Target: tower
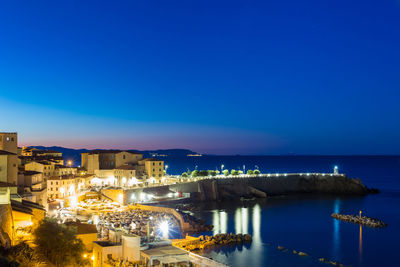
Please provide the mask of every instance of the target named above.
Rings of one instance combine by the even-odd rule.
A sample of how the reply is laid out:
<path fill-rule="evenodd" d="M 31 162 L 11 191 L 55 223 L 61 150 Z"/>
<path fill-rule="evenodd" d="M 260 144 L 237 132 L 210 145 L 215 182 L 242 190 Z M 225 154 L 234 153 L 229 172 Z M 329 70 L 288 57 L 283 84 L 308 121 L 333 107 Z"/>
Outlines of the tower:
<path fill-rule="evenodd" d="M 18 153 L 17 139 L 18 139 L 17 133 L 0 132 L 0 150 L 1 150 L 16 154 Z"/>

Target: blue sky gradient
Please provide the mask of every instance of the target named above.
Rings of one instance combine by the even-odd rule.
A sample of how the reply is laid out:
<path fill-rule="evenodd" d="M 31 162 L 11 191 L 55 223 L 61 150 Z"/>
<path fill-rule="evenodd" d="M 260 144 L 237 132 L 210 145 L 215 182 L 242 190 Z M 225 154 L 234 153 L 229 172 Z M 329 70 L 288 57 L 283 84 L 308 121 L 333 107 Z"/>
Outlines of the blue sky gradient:
<path fill-rule="evenodd" d="M 337 1 L 150 1 L 15 1 L 0 2 L 0 131 L 19 131 L 21 145 L 59 145 L 77 148 L 128 148 L 145 149 L 168 148 L 188 148 L 204 153 L 229 154 L 400 154 L 400 2 L 395 0 Z"/>

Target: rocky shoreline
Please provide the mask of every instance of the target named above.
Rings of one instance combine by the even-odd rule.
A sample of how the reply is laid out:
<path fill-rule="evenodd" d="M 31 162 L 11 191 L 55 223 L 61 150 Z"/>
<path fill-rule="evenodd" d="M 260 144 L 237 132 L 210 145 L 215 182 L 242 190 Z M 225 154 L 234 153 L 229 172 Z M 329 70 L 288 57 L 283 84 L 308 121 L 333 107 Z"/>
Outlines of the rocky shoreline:
<path fill-rule="evenodd" d="M 197 250 L 201 250 L 212 247 L 216 246 L 237 245 L 241 245 L 245 243 L 250 244 L 252 241 L 252 236 L 249 234 L 231 234 L 233 233 L 228 234 L 218 234 L 214 236 L 203 235 L 198 238 L 194 240 L 189 240 L 186 242 L 179 242 L 174 245 L 188 251 L 192 252 Z"/>
<path fill-rule="evenodd" d="M 349 215 L 334 213 L 330 215 L 336 219 L 357 224 L 360 224 L 366 226 L 376 228 L 380 228 L 385 227 L 388 225 L 382 221 L 378 219 L 365 216 L 353 215 Z"/>

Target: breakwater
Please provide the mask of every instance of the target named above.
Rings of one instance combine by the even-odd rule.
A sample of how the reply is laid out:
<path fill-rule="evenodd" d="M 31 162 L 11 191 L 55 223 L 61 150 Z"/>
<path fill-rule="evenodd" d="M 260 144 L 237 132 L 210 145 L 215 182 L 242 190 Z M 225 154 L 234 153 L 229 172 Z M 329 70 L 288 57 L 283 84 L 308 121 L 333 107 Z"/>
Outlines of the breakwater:
<path fill-rule="evenodd" d="M 190 195 L 190 198 L 202 201 L 210 200 L 214 201 L 223 200 L 236 200 L 240 198 L 265 198 L 269 196 L 296 194 L 320 194 L 343 195 L 365 195 L 371 193 L 377 193 L 379 190 L 367 188 L 359 179 L 350 178 L 343 174 L 315 173 L 287 173 L 283 174 L 240 175 L 236 176 L 214 176 L 206 177 L 186 178 L 178 176 L 168 178 L 168 184 L 157 185 L 153 184 L 148 186 L 131 188 L 105 189 L 101 192 L 113 200 L 125 205 L 129 204 L 133 202 L 138 203 L 151 202 L 152 195 L 159 195 L 165 192 L 173 192 L 181 194 Z"/>
<path fill-rule="evenodd" d="M 357 224 L 359 224 L 370 227 L 377 228 L 385 227 L 388 225 L 382 221 L 378 219 L 365 216 L 351 215 L 349 215 L 334 213 L 330 215 L 336 219 L 340 220 Z"/>
<path fill-rule="evenodd" d="M 353 195 L 365 195 L 376 191 L 367 188 L 359 179 L 350 178 L 343 174 L 334 174 L 307 173 L 303 174 L 282 174 L 250 176 L 228 177 L 212 177 L 199 179 L 196 181 L 189 181 L 169 185 L 169 189 L 176 192 L 182 192 L 189 193 L 200 200 L 222 200 L 237 199 L 241 197 L 248 198 L 264 198 L 268 196 L 305 193 L 318 194 Z"/>

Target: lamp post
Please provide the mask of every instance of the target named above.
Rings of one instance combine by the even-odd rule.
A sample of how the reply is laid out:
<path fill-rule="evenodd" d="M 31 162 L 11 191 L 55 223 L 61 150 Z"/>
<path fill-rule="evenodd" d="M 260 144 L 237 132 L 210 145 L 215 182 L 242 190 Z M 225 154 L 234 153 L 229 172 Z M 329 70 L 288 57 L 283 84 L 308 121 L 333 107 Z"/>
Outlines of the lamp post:
<path fill-rule="evenodd" d="M 68 160 L 67 164 L 70 168 L 72 165 L 72 161 L 70 160 Z"/>
<path fill-rule="evenodd" d="M 224 164 L 221 164 L 221 173 L 222 173 L 224 166 Z"/>
<path fill-rule="evenodd" d="M 167 164 L 165 167 L 165 173 L 167 176 L 167 170 L 169 166 Z"/>

